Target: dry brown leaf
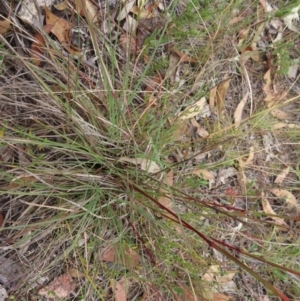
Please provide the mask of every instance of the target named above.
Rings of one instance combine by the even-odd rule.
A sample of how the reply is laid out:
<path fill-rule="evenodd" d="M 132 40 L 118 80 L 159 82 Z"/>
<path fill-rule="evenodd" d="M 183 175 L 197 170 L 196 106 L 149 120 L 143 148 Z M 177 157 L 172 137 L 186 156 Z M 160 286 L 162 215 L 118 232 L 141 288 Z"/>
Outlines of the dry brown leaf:
<path fill-rule="evenodd" d="M 182 120 L 186 120 L 194 117 L 198 115 L 203 109 L 207 103 L 207 101 L 205 97 L 203 97 L 195 103 L 185 108 L 185 110 L 178 115 L 178 118 Z"/>
<path fill-rule="evenodd" d="M 280 198 L 284 198 L 288 205 L 288 206 L 292 207 L 299 208 L 299 205 L 296 198 L 291 192 L 287 191 L 288 190 L 273 188 L 275 189 L 270 189 L 270 192 L 274 194 L 275 195 Z"/>
<path fill-rule="evenodd" d="M 282 184 L 283 181 L 286 177 L 289 172 L 289 167 L 288 167 L 284 169 L 276 178 L 274 182 L 274 183 L 278 184 Z"/>
<path fill-rule="evenodd" d="M 72 277 L 68 274 L 62 274 L 62 275 L 54 279 L 50 284 L 43 288 L 38 292 L 39 295 L 44 296 L 53 300 L 57 300 L 57 301 L 64 298 L 67 298 L 70 294 L 76 288 L 76 284 L 73 281 Z"/>
<path fill-rule="evenodd" d="M 230 83 L 231 78 L 225 80 L 219 84 L 210 91 L 210 94 L 209 105 L 211 112 L 215 112 L 215 107 L 217 108 L 217 112 L 218 116 L 221 116 L 225 109 L 225 99 Z"/>
<path fill-rule="evenodd" d="M 274 215 L 269 217 L 275 221 L 275 224 L 279 226 L 283 226 L 284 228 L 288 227 L 283 218 L 278 218 L 280 217 L 275 216 L 276 214 L 272 208 L 268 200 L 263 192 L 261 193 L 262 205 L 263 209 L 265 213 L 269 215 Z"/>
<path fill-rule="evenodd" d="M 55 15 L 46 7 L 45 8 L 46 25 L 52 25 L 51 31 L 56 37 L 61 44 L 69 53 L 73 55 L 80 56 L 82 55 L 82 52 L 78 51 L 78 49 L 72 49 L 72 47 L 69 34 L 72 27 L 73 29 L 74 25 L 74 24 L 70 23 L 66 20 L 62 18 L 60 18 Z"/>
<path fill-rule="evenodd" d="M 156 173 L 160 171 L 161 170 L 157 163 L 154 163 L 156 162 L 141 158 L 137 158 L 121 157 L 119 160 L 119 162 L 124 162 L 131 163 L 135 165 L 139 165 L 141 169 L 150 173 Z"/>
<path fill-rule="evenodd" d="M 240 124 L 242 119 L 242 113 L 248 97 L 249 92 L 248 94 L 248 91 L 238 105 L 234 113 L 234 120 L 236 129 L 238 127 L 239 127 Z"/>
<path fill-rule="evenodd" d="M 127 294 L 129 286 L 129 280 L 123 277 L 118 281 L 111 279 L 110 284 L 110 286 L 114 294 L 115 299 L 113 300 L 118 301 L 126 301 L 127 299 Z"/>
<path fill-rule="evenodd" d="M 112 245 L 103 250 L 100 255 L 100 260 L 107 262 L 111 262 L 119 264 L 124 266 L 128 268 L 128 269 L 132 269 L 138 265 L 139 263 L 139 256 L 136 251 L 132 250 L 131 248 L 127 246 L 120 248 L 116 245 Z"/>
<path fill-rule="evenodd" d="M 285 112 L 279 109 L 272 109 L 271 114 L 276 118 L 277 118 L 281 120 L 287 120 L 289 117 L 289 115 Z"/>
<path fill-rule="evenodd" d="M 0 21 L 0 34 L 3 35 L 4 35 L 10 31 L 11 27 L 11 25 L 10 16 L 9 16 L 5 19 Z"/>
<path fill-rule="evenodd" d="M 79 14 L 84 17 L 90 21 L 94 23 L 96 23 L 99 21 L 98 18 L 98 11 L 95 5 L 89 0 L 72 0 L 74 4 L 75 9 L 77 12 Z"/>
<path fill-rule="evenodd" d="M 51 12 L 47 6 L 44 7 L 45 11 L 45 21 L 46 25 L 53 25 L 58 21 L 59 17 L 58 17 Z"/>
<path fill-rule="evenodd" d="M 37 32 L 34 37 L 34 40 L 31 46 L 30 57 L 31 55 L 32 61 L 33 63 L 38 66 L 40 65 L 42 61 L 41 58 L 43 54 L 45 45 L 45 41 L 43 35 L 39 32 Z M 43 28 L 44 32 L 48 34 L 51 32 L 53 25 L 45 25 Z"/>
<path fill-rule="evenodd" d="M 201 137 L 205 137 L 209 136 L 208 130 L 207 132 L 198 122 L 197 122 L 195 118 L 193 118 L 192 117 L 191 122 L 194 128 L 196 128 L 196 129 L 195 133 L 199 135 Z"/>
<path fill-rule="evenodd" d="M 52 28 L 51 31 L 57 38 L 62 45 L 63 47 L 68 48 L 66 47 L 69 43 L 69 30 L 71 29 L 72 25 L 66 20 L 62 18 L 58 18 L 58 20 L 54 23 Z"/>

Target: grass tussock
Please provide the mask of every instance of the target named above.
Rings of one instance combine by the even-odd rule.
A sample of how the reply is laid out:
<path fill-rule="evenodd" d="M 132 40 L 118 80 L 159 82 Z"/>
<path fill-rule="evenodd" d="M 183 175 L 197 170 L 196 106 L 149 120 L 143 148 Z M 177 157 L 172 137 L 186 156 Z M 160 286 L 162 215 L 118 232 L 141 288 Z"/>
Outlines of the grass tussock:
<path fill-rule="evenodd" d="M 104 14 L 105 22 L 116 23 L 113 31 L 108 33 L 87 18 L 77 16 L 87 29 L 89 36 L 89 47 L 85 57 L 76 58 L 63 53 L 55 38 L 45 33 L 40 65 L 30 58 L 29 49 L 19 49 L 16 38 L 21 37 L 29 46 L 35 38 L 32 31 L 11 33 L 1 38 L 0 55 L 0 161 L 0 213 L 3 218 L 0 230 L 0 259 L 14 262 L 19 273 L 0 280 L 13 300 L 44 300 L 38 293 L 48 283 L 65 273 L 73 274 L 74 288 L 64 300 L 117 300 L 117 284 L 126 290 L 126 300 L 216 300 L 268 300 L 297 300 L 300 291 L 299 246 L 299 81 L 297 77 L 292 80 L 284 71 L 293 64 L 295 50 L 288 41 L 299 42 L 299 34 L 285 28 L 282 41 L 249 51 L 250 59 L 242 60 L 243 50 L 248 49 L 255 38 L 260 41 L 270 38 L 271 30 L 258 32 L 258 24 L 268 25 L 274 14 L 266 14 L 258 1 L 189 1 L 167 3 L 149 34 L 134 39 L 119 39 L 124 33 L 123 25 L 115 19 L 123 4 L 119 3 Z M 207 105 L 216 86 L 217 95 L 214 113 L 183 119 L 190 107 L 205 96 Z M 240 102 L 247 93 L 248 97 L 242 115 L 242 122 L 236 127 L 234 114 Z M 266 73 L 270 68 L 272 88 L 266 88 Z M 270 107 L 265 99 L 272 91 L 275 103 Z M 176 64 L 170 62 L 175 48 L 178 54 Z M 274 193 L 274 189 L 288 191 L 288 196 Z M 281 182 L 276 180 L 284 169 L 286 173 Z M 228 81 L 226 92 L 219 84 Z M 298 205 L 289 202 L 293 195 Z M 270 207 L 262 203 L 266 197 Z M 208 135 L 202 135 L 201 129 L 207 131 Z M 240 43 L 246 28 L 248 32 Z M 258 21 L 257 12 L 263 15 Z M 278 114 L 286 114 L 283 120 Z"/>

